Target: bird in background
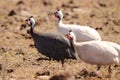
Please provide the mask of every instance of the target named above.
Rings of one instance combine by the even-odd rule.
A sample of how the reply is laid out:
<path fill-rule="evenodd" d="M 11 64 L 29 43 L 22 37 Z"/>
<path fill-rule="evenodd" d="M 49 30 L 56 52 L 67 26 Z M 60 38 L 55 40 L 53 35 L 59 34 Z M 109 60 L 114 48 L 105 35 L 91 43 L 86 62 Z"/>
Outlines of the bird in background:
<path fill-rule="evenodd" d="M 61 10 L 59 10 L 54 13 L 55 16 L 58 20 L 57 24 L 57 28 L 58 32 L 59 32 L 64 35 L 70 31 L 68 30 L 72 30 L 76 37 L 76 41 L 81 42 L 88 41 L 97 40 L 101 40 L 101 36 L 100 35 L 95 29 L 88 26 L 84 26 L 73 24 L 64 24 L 62 20 L 63 20 L 63 14 Z"/>

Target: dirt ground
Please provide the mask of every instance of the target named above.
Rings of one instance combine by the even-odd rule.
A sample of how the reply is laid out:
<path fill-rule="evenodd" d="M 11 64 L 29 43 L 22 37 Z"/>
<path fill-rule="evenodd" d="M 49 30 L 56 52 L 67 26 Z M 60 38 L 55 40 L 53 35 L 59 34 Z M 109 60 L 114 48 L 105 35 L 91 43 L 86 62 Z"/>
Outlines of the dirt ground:
<path fill-rule="evenodd" d="M 112 76 L 110 77 L 109 78 L 107 70 L 108 66 L 103 66 L 101 69 L 102 77 L 100 77 L 93 72 L 95 72 L 97 67 L 94 65 L 87 64 L 83 62 L 82 61 L 78 62 L 75 60 L 70 59 L 68 60 L 66 59 L 63 68 L 61 64 L 61 63 L 54 60 L 49 61 L 47 57 L 38 53 L 34 46 L 34 43 L 31 37 L 27 32 L 30 28 L 30 27 L 25 24 L 24 20 L 30 16 L 34 16 L 35 20 L 36 18 L 37 24 L 35 30 L 39 32 L 57 32 L 56 28 L 57 19 L 55 18 L 53 13 L 58 9 L 62 10 L 64 14 L 64 17 L 63 22 L 66 23 L 72 23 L 82 25 L 86 25 L 90 26 L 94 28 L 99 32 L 102 37 L 102 40 L 105 40 L 114 42 L 120 44 L 120 0 L 22 0 L 0 0 L 0 80 L 48 80 L 54 75 L 62 73 L 67 72 L 66 74 L 69 78 L 71 76 L 77 80 L 120 80 L 120 65 L 112 65 Z M 71 80 L 73 80 L 72 77 Z"/>

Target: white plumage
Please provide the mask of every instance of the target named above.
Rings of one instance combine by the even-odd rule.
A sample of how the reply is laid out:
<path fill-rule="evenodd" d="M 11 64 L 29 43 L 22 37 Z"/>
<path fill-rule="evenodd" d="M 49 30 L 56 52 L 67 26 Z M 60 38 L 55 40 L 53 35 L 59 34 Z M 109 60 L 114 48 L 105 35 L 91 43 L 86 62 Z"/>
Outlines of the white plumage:
<path fill-rule="evenodd" d="M 74 33 L 77 39 L 77 41 L 81 42 L 86 41 L 97 40 L 101 40 L 101 37 L 98 32 L 94 29 L 88 26 L 81 26 L 73 24 L 63 24 L 62 19 L 63 18 L 63 14 L 61 10 L 57 10 L 59 11 L 55 12 L 55 16 L 59 19 L 58 22 L 57 26 L 58 30 L 58 32 L 62 33 L 64 35 L 70 31 L 68 30 L 72 30 Z"/>
<path fill-rule="evenodd" d="M 110 45 L 114 48 L 116 49 L 119 54 L 119 59 L 120 57 L 120 45 L 112 42 L 104 41 L 105 42 Z"/>
<path fill-rule="evenodd" d="M 70 32 L 69 35 L 67 35 L 69 39 L 73 39 L 73 45 L 75 49 L 75 51 L 80 59 L 84 61 L 85 62 L 92 64 L 99 65 L 110 65 L 114 63 L 114 64 L 119 63 L 119 54 L 114 47 L 113 47 L 105 41 L 92 41 L 82 42 L 80 43 L 76 42 L 76 38 L 73 32 Z"/>

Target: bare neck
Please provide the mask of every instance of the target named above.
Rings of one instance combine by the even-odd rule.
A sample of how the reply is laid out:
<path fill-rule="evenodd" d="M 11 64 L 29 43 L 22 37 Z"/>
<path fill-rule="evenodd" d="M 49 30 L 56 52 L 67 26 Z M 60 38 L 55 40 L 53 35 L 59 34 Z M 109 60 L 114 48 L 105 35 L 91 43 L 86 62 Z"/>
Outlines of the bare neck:
<path fill-rule="evenodd" d="M 60 17 L 58 20 L 58 25 L 63 25 L 62 19 Z"/>
<path fill-rule="evenodd" d="M 31 35 L 33 32 L 33 28 L 31 26 L 30 31 Z"/>

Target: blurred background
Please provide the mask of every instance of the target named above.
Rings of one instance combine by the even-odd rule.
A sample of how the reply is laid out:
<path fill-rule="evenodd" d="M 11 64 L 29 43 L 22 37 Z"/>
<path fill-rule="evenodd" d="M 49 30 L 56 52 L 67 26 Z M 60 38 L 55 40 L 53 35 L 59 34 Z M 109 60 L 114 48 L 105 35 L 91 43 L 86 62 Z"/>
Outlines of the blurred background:
<path fill-rule="evenodd" d="M 31 16 L 35 18 L 36 22 L 36 26 L 35 30 L 38 32 L 57 32 L 56 27 L 57 29 L 57 18 L 55 18 L 54 13 L 55 12 L 60 8 L 63 12 L 64 16 L 63 21 L 64 23 L 68 23 L 82 25 L 87 25 L 95 29 L 99 32 L 102 37 L 102 40 L 105 40 L 114 42 L 120 44 L 120 0 L 0 0 L 0 80 L 44 80 L 48 80 L 48 77 L 50 77 L 54 75 L 60 71 L 67 71 L 71 70 L 72 74 L 74 74 L 76 78 L 76 80 L 102 80 L 96 76 L 91 76 L 88 74 L 83 74 L 85 73 L 83 69 L 85 67 L 87 67 L 88 71 L 90 70 L 94 71 L 97 67 L 87 64 L 82 63 L 84 62 L 77 63 L 77 61 L 73 60 L 66 60 L 65 63 L 65 67 L 62 67 L 60 63 L 52 60 L 50 61 L 43 59 L 47 57 L 40 54 L 39 55 L 36 49 L 35 49 L 33 41 L 31 37 L 27 32 L 30 28 L 30 27 L 25 24 L 25 19 Z M 110 78 L 112 80 L 119 80 L 120 78 L 120 65 L 114 65 L 113 68 L 113 73 L 116 75 Z M 107 75 L 107 71 L 106 66 L 102 68 L 102 73 Z M 41 60 L 39 60 L 39 56 L 40 57 L 44 58 Z M 107 79 L 105 75 L 103 79 L 103 80 Z"/>

